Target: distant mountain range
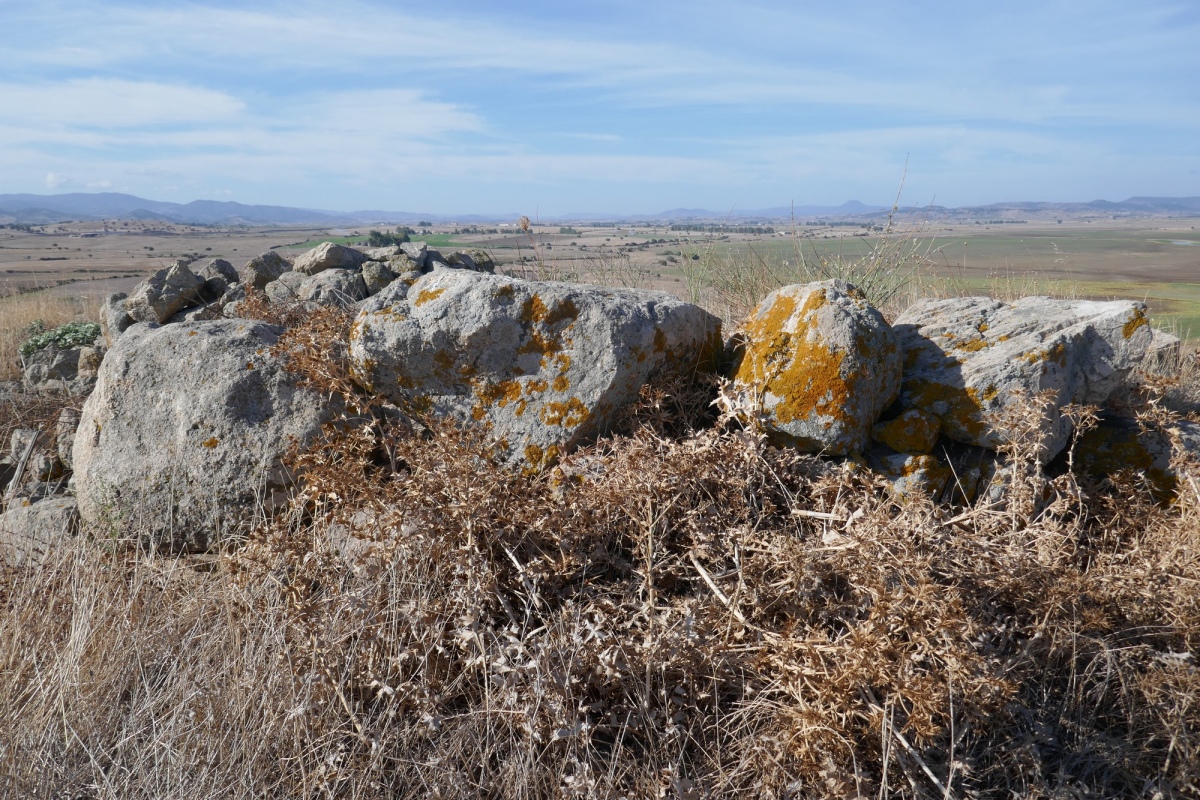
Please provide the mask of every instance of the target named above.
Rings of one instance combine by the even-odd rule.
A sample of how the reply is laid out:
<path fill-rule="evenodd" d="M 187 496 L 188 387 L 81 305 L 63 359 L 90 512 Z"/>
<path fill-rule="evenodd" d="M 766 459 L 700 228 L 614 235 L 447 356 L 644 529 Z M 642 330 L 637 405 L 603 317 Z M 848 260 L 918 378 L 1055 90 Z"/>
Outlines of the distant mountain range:
<path fill-rule="evenodd" d="M 150 200 L 121 193 L 73 193 L 56 195 L 0 194 L 0 222 L 37 224 L 121 218 L 132 218 L 179 224 L 222 225 L 385 225 L 414 224 L 420 221 L 474 223 L 515 220 L 518 214 L 449 216 L 425 213 L 372 210 L 345 212 L 203 200 L 183 204 Z M 1118 202 L 1099 200 L 1083 203 L 1016 202 L 957 208 L 937 206 L 904 208 L 903 212 L 945 217 L 989 218 L 1020 214 L 1038 216 L 1061 214 L 1165 215 L 1200 216 L 1200 197 L 1134 197 Z M 889 208 L 850 201 L 838 206 L 807 205 L 750 210 L 733 209 L 725 213 L 699 209 L 676 208 L 652 215 L 574 214 L 555 216 L 553 222 L 613 221 L 674 222 L 700 221 L 708 223 L 824 218 L 834 219 L 879 218 Z"/>

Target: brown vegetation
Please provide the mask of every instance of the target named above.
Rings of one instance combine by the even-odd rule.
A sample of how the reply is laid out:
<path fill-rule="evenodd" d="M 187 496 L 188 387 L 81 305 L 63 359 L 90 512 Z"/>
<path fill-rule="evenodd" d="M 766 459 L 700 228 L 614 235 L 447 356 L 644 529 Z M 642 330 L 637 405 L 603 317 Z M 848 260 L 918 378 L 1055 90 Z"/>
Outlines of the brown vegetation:
<path fill-rule="evenodd" d="M 348 321 L 335 310 L 281 318 L 291 326 L 281 345 L 315 386 L 348 395 L 347 414 L 370 424 L 331 425 L 328 439 L 293 463 L 307 480 L 290 509 L 239 549 L 210 560 L 165 558 L 140 551 L 133 543 L 79 541 L 36 569 L 0 573 L 0 794 L 17 797 L 838 797 L 1183 796 L 1200 792 L 1200 468 L 1180 462 L 1178 496 L 1163 506 L 1129 473 L 1099 483 L 1043 473 L 1019 435 L 1008 454 L 1017 477 L 1003 503 L 947 507 L 919 499 L 896 503 L 867 470 L 778 450 L 724 418 L 697 431 L 698 399 L 650 389 L 618 436 L 584 449 L 551 471 L 529 477 L 496 467 L 482 436 L 434 421 L 401 422 L 374 401 L 354 395 L 338 345 Z M 1158 375 L 1133 402 L 1149 425 L 1165 425 L 1191 390 Z M 1017 433 L 1029 414 L 1007 420 Z"/>

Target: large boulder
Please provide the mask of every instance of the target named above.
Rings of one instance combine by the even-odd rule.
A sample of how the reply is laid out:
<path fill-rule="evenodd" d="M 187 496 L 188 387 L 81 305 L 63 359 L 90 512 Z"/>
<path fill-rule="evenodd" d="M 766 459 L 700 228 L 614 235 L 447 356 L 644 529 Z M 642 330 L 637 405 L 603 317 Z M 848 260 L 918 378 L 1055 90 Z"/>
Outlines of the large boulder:
<path fill-rule="evenodd" d="M 387 264 L 379 261 L 368 261 L 363 264 L 361 272 L 365 287 L 369 295 L 378 294 L 398 276 Z"/>
<path fill-rule="evenodd" d="M 1195 462 L 1200 460 L 1200 424 L 1186 420 L 1177 421 L 1170 430 L 1145 429 L 1134 420 L 1121 418 L 1105 418 L 1097 425 L 1079 436 L 1074 448 L 1074 462 L 1082 472 L 1098 479 L 1122 471 L 1136 473 L 1160 500 L 1170 500 L 1176 492 L 1178 478 L 1174 466 L 1176 459 Z"/>
<path fill-rule="evenodd" d="M 267 510 L 283 500 L 291 480 L 280 461 L 291 445 L 305 443 L 318 434 L 330 408 L 320 394 L 298 386 L 298 377 L 284 369 L 280 358 L 271 352 L 282 329 L 258 321 L 220 320 L 167 326 L 137 325 L 129 329 L 104 361 L 95 391 L 84 405 L 72 455 L 80 513 L 86 526 L 105 535 L 147 537 L 161 546 L 201 550 L 242 533 Z"/>
<path fill-rule="evenodd" d="M 296 260 L 293 268 L 296 272 L 307 275 L 314 275 L 329 269 L 358 269 L 367 258 L 366 254 L 356 249 L 326 242 L 299 256 Z"/>
<path fill-rule="evenodd" d="M 251 287 L 256 290 L 261 291 L 272 281 L 276 280 L 283 274 L 291 269 L 291 265 L 275 251 L 269 250 L 248 261 L 238 272 L 240 284 Z"/>
<path fill-rule="evenodd" d="M 535 469 L 550 462 L 582 440 L 605 432 L 619 410 L 636 400 L 643 385 L 671 369 L 690 376 L 713 370 L 721 348 L 720 321 L 701 309 L 663 293 L 520 280 L 459 269 L 432 270 L 411 284 L 398 280 L 365 303 L 351 330 L 351 357 L 364 385 L 398 403 L 467 423 L 487 426 L 510 464 Z"/>
<path fill-rule="evenodd" d="M 893 401 L 900 386 L 901 362 L 897 342 L 889 325 L 858 288 L 839 280 L 783 287 L 771 293 L 750 314 L 734 338 L 732 374 L 734 390 L 748 401 L 757 420 L 772 441 L 810 451 L 840 456 L 864 450 L 869 444 L 872 425 Z"/>
<path fill-rule="evenodd" d="M 129 315 L 126 308 L 128 295 L 124 293 L 114 293 L 106 296 L 101 303 L 100 318 L 101 332 L 107 346 L 111 348 L 122 333 L 136 322 Z"/>
<path fill-rule="evenodd" d="M 1097 302 L 1030 297 L 1007 303 L 980 296 L 945 300 L 922 300 L 904 312 L 894 324 L 904 352 L 904 380 L 900 391 L 903 407 L 924 409 L 942 419 L 942 433 L 953 440 L 995 449 L 1007 439 L 997 420 L 1018 402 L 1030 402 L 1042 392 L 1049 392 L 1049 404 L 1042 415 L 1038 446 L 1041 459 L 1048 461 L 1065 447 L 1072 427 L 1060 408 L 1070 403 L 1100 404 L 1125 383 L 1128 373 L 1142 361 L 1152 338 L 1144 304 L 1131 301 Z"/>
<path fill-rule="evenodd" d="M 362 275 L 358 271 L 343 269 L 327 269 L 307 279 L 296 289 L 296 295 L 300 300 L 321 305 L 346 307 L 366 298 L 368 291 Z"/>
<path fill-rule="evenodd" d="M 0 562 L 6 562 L 11 566 L 33 566 L 44 560 L 47 554 L 77 533 L 79 520 L 75 498 L 59 497 L 44 499 L 28 505 L 15 505 L 0 515 Z"/>
<path fill-rule="evenodd" d="M 134 321 L 164 323 L 177 312 L 200 301 L 200 290 L 206 281 L 193 273 L 185 261 L 177 261 L 168 268 L 157 272 L 136 286 L 125 301 L 125 311 Z"/>
<path fill-rule="evenodd" d="M 201 289 L 201 296 L 208 301 L 212 301 L 224 295 L 230 286 L 239 282 L 240 278 L 239 274 L 230 262 L 216 257 L 207 262 L 194 272 L 205 281 Z"/>

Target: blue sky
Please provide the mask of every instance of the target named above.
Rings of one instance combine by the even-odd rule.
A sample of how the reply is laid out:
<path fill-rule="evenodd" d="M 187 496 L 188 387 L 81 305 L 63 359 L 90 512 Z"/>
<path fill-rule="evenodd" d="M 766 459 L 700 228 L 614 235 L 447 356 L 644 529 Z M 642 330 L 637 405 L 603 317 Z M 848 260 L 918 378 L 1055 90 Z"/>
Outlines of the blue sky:
<path fill-rule="evenodd" d="M 963 206 L 1005 200 L 1117 200 L 1133 195 L 1200 195 L 1200 4 L 1193 2 L 837 2 L 605 2 L 271 3 L 69 2 L 0 0 L 0 192 L 122 191 L 162 200 L 222 199 L 342 210 L 375 209 L 462 213 L 654 212 L 680 206 L 723 211 L 803 204 L 891 203 L 908 164 L 903 201 Z"/>

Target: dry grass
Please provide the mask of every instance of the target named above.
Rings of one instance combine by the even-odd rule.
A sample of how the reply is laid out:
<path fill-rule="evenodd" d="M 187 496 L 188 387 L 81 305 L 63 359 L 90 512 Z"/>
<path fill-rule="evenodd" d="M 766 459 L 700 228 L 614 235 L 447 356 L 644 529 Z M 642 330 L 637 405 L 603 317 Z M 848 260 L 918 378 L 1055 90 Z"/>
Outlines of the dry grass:
<path fill-rule="evenodd" d="M 398 421 L 369 400 L 351 397 L 346 410 L 361 421 L 294 459 L 307 481 L 291 509 L 242 548 L 211 561 L 172 560 L 79 541 L 37 569 L 0 575 L 0 795 L 38 798 L 713 797 L 1174 797 L 1200 792 L 1200 560 L 1200 471 L 1183 463 L 1180 496 L 1165 507 L 1123 477 L 1096 486 L 1044 475 L 1019 435 L 1009 454 L 1017 479 L 1003 506 L 942 507 L 918 499 L 898 506 L 868 472 L 775 449 L 728 422 L 689 431 L 693 403 L 649 391 L 624 435 L 585 449 L 548 474 L 526 478 L 496 467 L 481 436 L 427 420 Z M 296 318 L 282 345 L 316 386 L 345 391 L 350 383 L 337 342 L 347 320 L 334 311 Z M 1170 423 L 1161 393 L 1142 403 L 1147 420 Z"/>
<path fill-rule="evenodd" d="M 21 374 L 18 347 L 28 338 L 27 329 L 37 320 L 42 320 L 47 330 L 72 321 L 94 321 L 98 319 L 99 305 L 95 299 L 60 295 L 46 290 L 0 296 L 0 319 L 4 320 L 0 326 L 0 380 L 19 380 Z"/>

